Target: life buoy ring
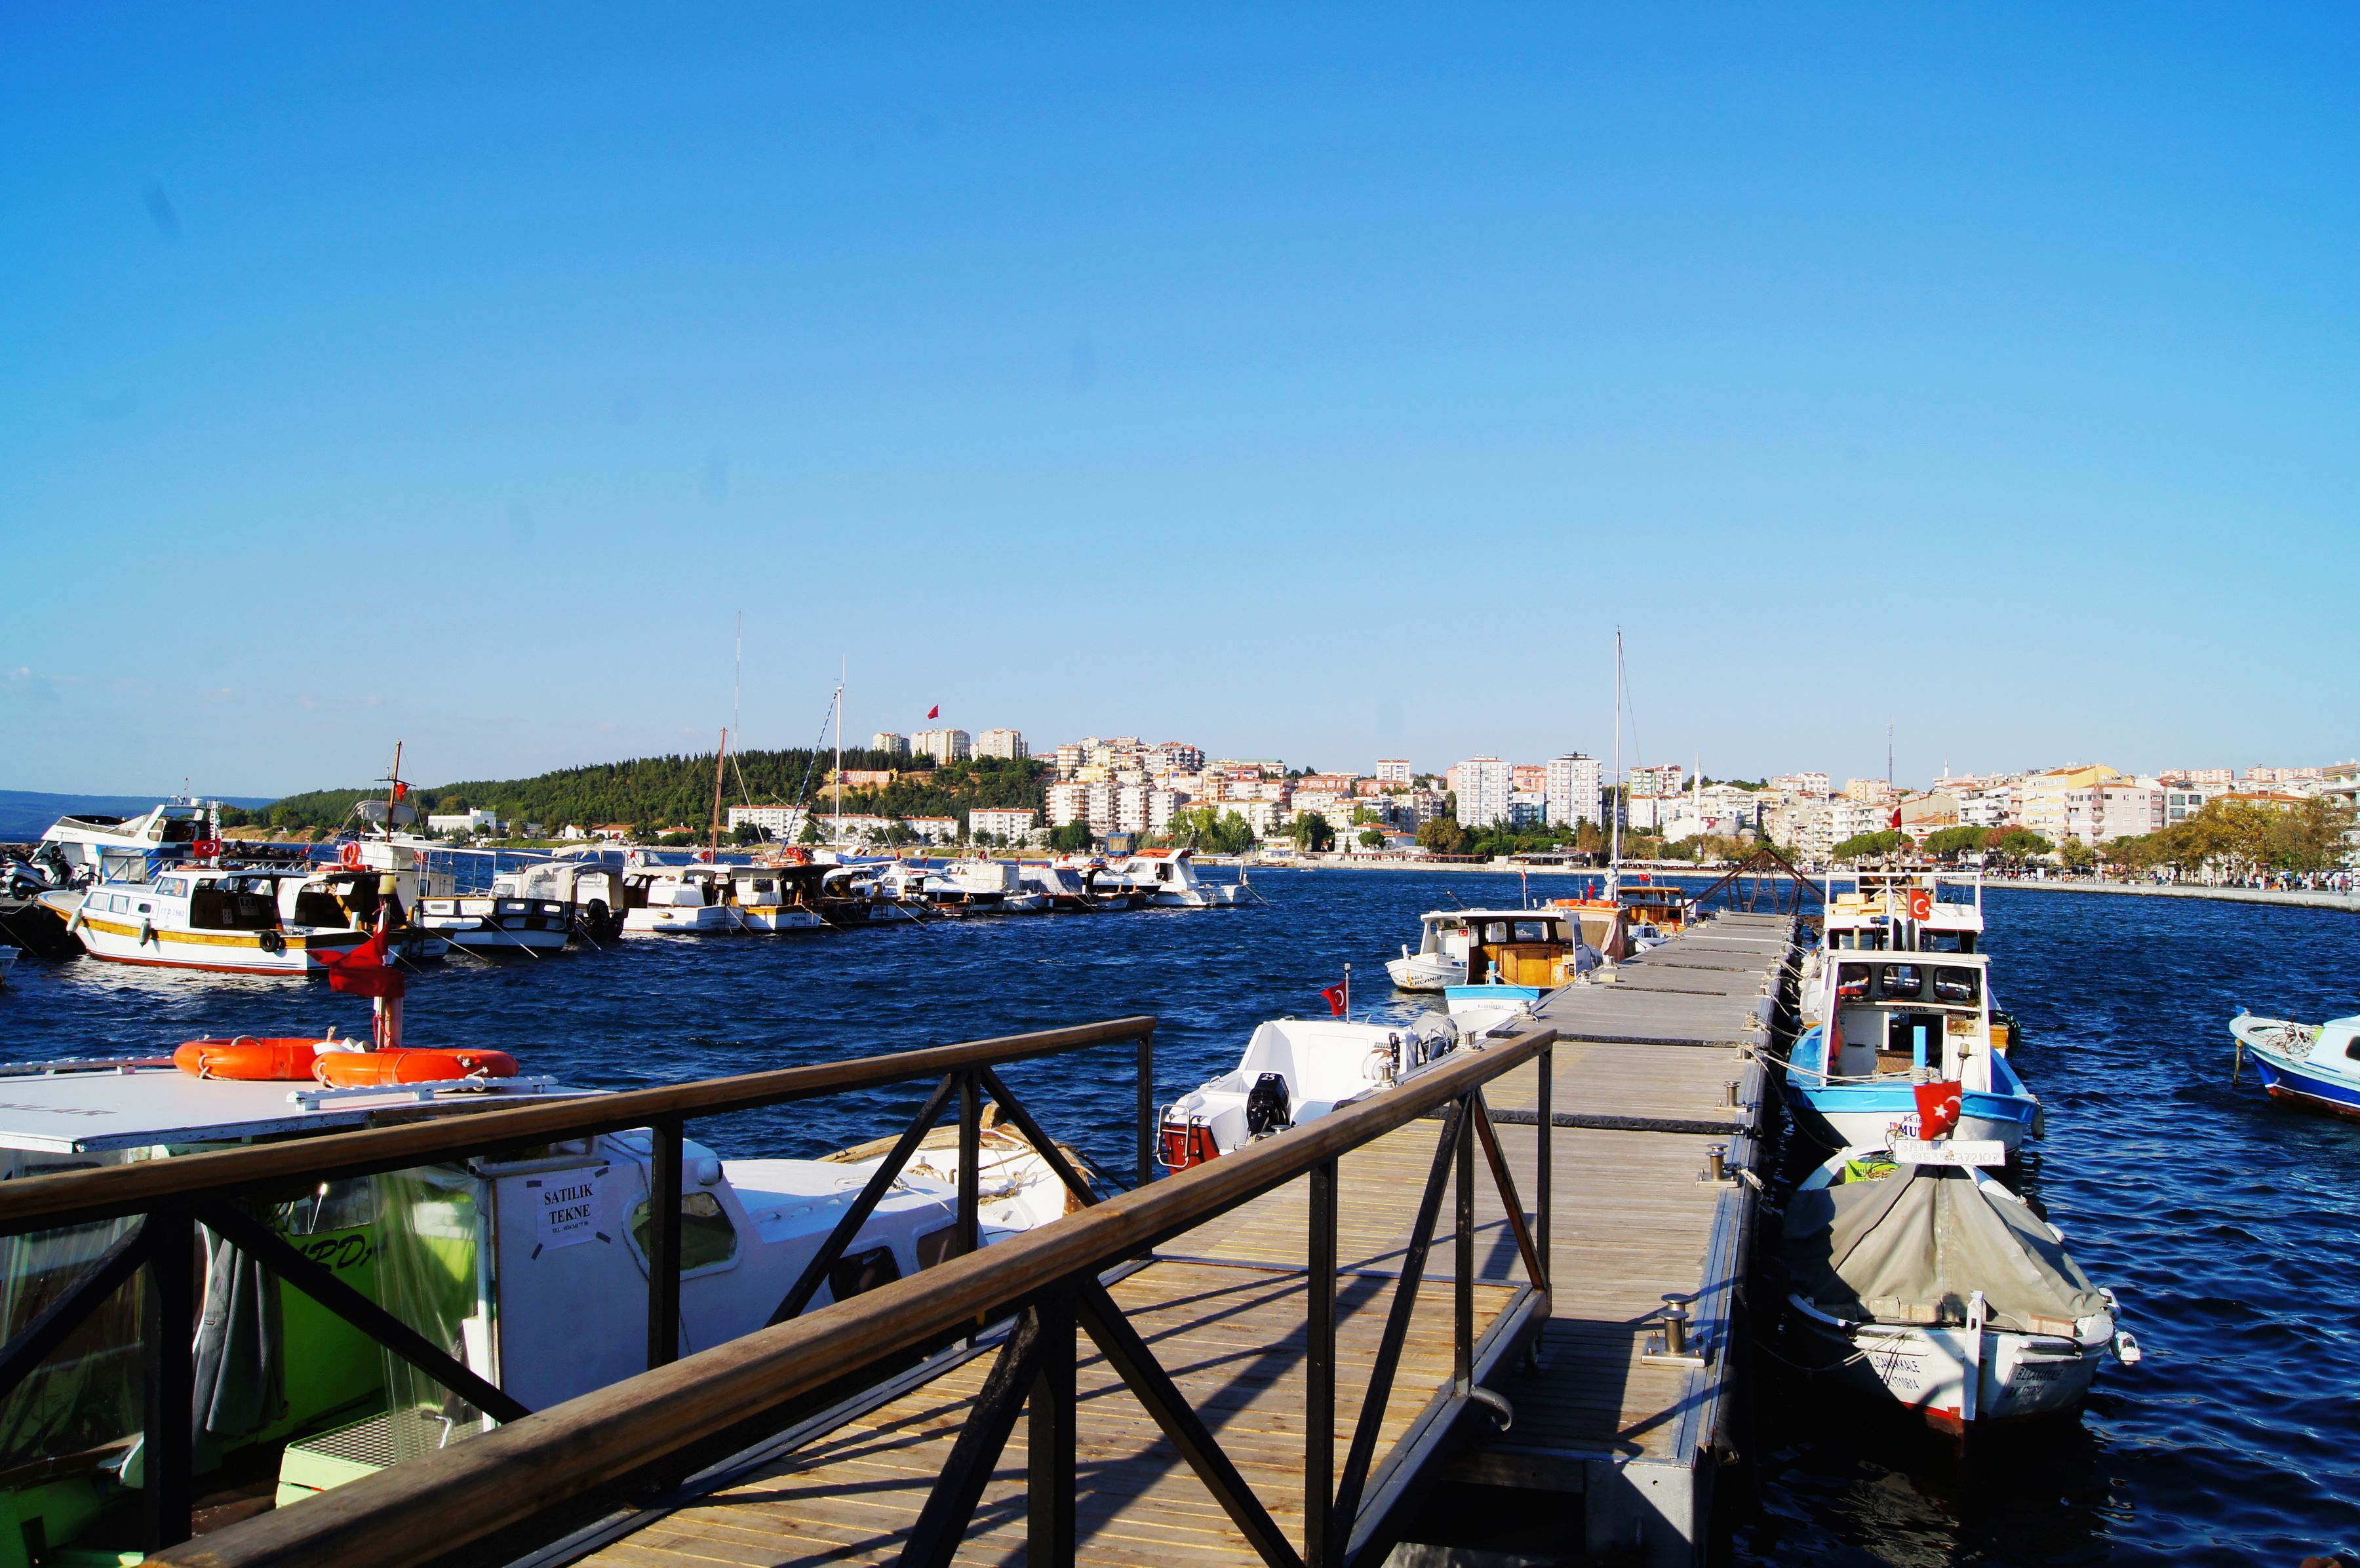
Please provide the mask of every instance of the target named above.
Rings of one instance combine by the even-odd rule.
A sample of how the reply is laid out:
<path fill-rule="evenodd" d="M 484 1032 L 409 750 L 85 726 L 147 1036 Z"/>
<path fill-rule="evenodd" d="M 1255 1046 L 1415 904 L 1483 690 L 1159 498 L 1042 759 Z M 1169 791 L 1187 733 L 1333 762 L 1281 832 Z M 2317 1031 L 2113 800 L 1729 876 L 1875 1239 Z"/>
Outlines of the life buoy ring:
<path fill-rule="evenodd" d="M 231 1039 L 202 1039 L 182 1043 L 172 1054 L 177 1068 L 196 1077 L 249 1081 L 301 1081 L 314 1078 L 314 1061 L 322 1041 L 311 1039 L 238 1037 Z"/>
<path fill-rule="evenodd" d="M 339 854 L 339 863 L 344 869 L 357 870 L 363 868 L 364 857 L 361 844 L 356 841 L 349 841 L 342 845 Z"/>
<path fill-rule="evenodd" d="M 403 1049 L 388 1051 L 321 1053 L 313 1060 L 311 1076 L 332 1088 L 367 1087 L 478 1078 L 506 1078 L 518 1076 L 518 1065 L 509 1054 L 496 1051 Z"/>

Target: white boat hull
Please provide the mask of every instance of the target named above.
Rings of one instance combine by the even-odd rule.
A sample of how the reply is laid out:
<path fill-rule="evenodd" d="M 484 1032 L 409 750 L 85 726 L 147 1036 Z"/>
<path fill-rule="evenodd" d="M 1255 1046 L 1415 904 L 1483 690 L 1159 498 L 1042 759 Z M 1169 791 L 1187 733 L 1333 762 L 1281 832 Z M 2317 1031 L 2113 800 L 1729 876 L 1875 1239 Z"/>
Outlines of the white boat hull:
<path fill-rule="evenodd" d="M 737 928 L 732 908 L 722 905 L 701 906 L 650 906 L 630 909 L 624 920 L 625 933 L 655 934 L 723 934 Z"/>
<path fill-rule="evenodd" d="M 265 975 L 300 975 L 328 972 L 329 962 L 369 940 L 366 932 L 355 931 L 191 931 L 158 926 L 136 913 L 93 914 L 79 907 L 69 913 L 69 929 L 93 959 L 140 966 Z M 55 907 L 59 894 L 44 898 Z"/>
<path fill-rule="evenodd" d="M 1860 1392 L 1889 1397 L 1938 1429 L 1958 1434 L 1972 1425 L 2071 1413 L 2084 1400 L 2101 1362 L 2112 1352 L 2107 1337 L 2092 1342 L 1984 1328 L 1977 1335 L 1963 1326 L 1919 1327 L 1882 1324 L 1841 1324 L 1796 1299 L 1798 1318 L 1841 1377 Z"/>
<path fill-rule="evenodd" d="M 1448 986 L 1466 984 L 1466 964 L 1463 959 L 1451 959 L 1439 954 L 1415 953 L 1387 961 L 1386 969 L 1395 986 L 1403 990 L 1425 993 L 1441 992 Z"/>

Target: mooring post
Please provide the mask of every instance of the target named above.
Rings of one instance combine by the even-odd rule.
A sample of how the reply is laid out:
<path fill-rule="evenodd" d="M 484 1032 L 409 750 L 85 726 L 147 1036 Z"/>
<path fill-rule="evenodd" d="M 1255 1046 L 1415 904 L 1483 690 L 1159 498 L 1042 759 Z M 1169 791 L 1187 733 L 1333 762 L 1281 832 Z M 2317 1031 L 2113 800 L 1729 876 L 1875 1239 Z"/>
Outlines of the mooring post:
<path fill-rule="evenodd" d="M 684 1122 L 668 1117 L 651 1124 L 652 1144 L 649 1179 L 649 1227 L 644 1244 L 648 1262 L 647 1366 L 650 1370 L 677 1359 L 680 1333 L 681 1211 L 683 1200 Z"/>

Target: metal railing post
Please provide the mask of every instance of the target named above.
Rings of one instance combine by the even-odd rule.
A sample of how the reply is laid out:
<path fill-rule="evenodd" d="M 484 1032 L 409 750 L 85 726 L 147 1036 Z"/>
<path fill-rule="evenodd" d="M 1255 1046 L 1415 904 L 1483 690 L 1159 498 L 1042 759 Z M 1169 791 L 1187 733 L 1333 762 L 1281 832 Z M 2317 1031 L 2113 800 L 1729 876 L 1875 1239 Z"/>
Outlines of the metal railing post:
<path fill-rule="evenodd" d="M 1152 1027 L 1141 1033 L 1138 1044 L 1136 1098 L 1137 1130 L 1136 1135 L 1136 1185 L 1145 1187 L 1151 1180 L 1154 1170 L 1156 1128 L 1154 1124 L 1153 1031 Z"/>
<path fill-rule="evenodd" d="M 1330 1160 L 1315 1166 L 1309 1173 L 1310 1213 L 1305 1476 L 1305 1559 L 1307 1568 L 1330 1568 L 1340 1560 L 1343 1542 L 1335 1538 L 1339 1523 L 1349 1535 L 1349 1523 L 1334 1517 L 1334 1443 L 1336 1377 L 1336 1301 L 1338 1189 L 1338 1161 Z"/>
<path fill-rule="evenodd" d="M 192 1500 L 192 1442 L 195 1228 L 188 1210 L 171 1207 L 149 1214 L 143 1230 L 147 1244 L 145 1291 L 142 1305 L 143 1371 L 143 1436 L 141 1446 L 144 1538 L 150 1553 L 190 1540 Z"/>
<path fill-rule="evenodd" d="M 674 1118 L 653 1122 L 651 1156 L 648 1180 L 650 1215 L 645 1245 L 648 1264 L 647 1366 L 652 1369 L 676 1360 L 680 1337 L 681 1210 L 683 1200 L 683 1122 Z"/>
<path fill-rule="evenodd" d="M 1465 1099 L 1458 1127 L 1454 1301 L 1454 1388 L 1463 1397 L 1473 1386 L 1474 1185 L 1475 1136 L 1474 1129 L 1475 1100 L 1471 1094 Z"/>
<path fill-rule="evenodd" d="M 1070 1296 L 1063 1291 L 1051 1294 L 1034 1309 L 1040 1334 L 1040 1350 L 1028 1401 L 1027 1456 L 1028 1476 L 1027 1528 L 1028 1561 L 1050 1568 L 1072 1568 L 1076 1550 L 1076 1321 Z"/>
<path fill-rule="evenodd" d="M 1551 1279 L 1554 1275 L 1554 1260 L 1551 1248 L 1553 1203 L 1552 1112 L 1553 1073 L 1553 1046 L 1543 1046 L 1537 1056 L 1538 1072 L 1536 1131 L 1537 1159 L 1537 1252 Z"/>
<path fill-rule="evenodd" d="M 964 1070 L 959 1079 L 959 1157 L 956 1223 L 956 1252 L 961 1255 L 970 1254 L 979 1249 L 980 1085 L 976 1073 Z"/>

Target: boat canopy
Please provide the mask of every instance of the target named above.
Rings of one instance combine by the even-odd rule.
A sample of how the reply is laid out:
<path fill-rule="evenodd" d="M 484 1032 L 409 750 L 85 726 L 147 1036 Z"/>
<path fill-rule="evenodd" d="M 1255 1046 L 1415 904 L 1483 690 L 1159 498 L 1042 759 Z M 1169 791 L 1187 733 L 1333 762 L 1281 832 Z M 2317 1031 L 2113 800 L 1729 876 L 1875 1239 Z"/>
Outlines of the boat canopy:
<path fill-rule="evenodd" d="M 2046 1225 L 2020 1201 L 1996 1196 L 1966 1168 L 1907 1164 L 1879 1179 L 1855 1179 L 1824 1188 L 1806 1188 L 1795 1194 L 1785 1223 L 1791 1288 L 1828 1313 L 1856 1322 L 1928 1324 L 1964 1323 L 1971 1293 L 1984 1292 L 1987 1323 L 2016 1333 L 2070 1334 L 2078 1320 L 2107 1312 L 2106 1303 Z"/>

